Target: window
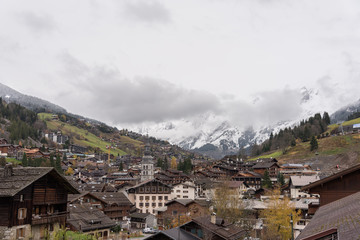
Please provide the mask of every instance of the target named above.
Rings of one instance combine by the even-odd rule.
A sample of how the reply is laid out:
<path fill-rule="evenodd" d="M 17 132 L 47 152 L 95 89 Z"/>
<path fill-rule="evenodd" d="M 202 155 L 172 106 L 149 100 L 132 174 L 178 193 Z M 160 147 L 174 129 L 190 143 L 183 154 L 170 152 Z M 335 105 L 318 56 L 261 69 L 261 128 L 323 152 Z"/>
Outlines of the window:
<path fill-rule="evenodd" d="M 188 191 L 183 191 L 183 193 L 188 193 Z"/>
<path fill-rule="evenodd" d="M 188 196 L 183 196 L 183 198 L 188 198 Z"/>
<path fill-rule="evenodd" d="M 154 186 L 153 185 L 151 190 L 154 194 L 156 191 L 156 187 Z"/>
<path fill-rule="evenodd" d="M 141 203 L 143 202 L 139 203 L 139 207 L 143 207 L 143 203 Z"/>
<path fill-rule="evenodd" d="M 143 193 L 144 192 L 144 188 L 142 187 L 140 187 L 139 190 L 140 193 Z"/>
<path fill-rule="evenodd" d="M 18 219 L 25 219 L 26 218 L 26 214 L 27 210 L 26 208 L 20 208 L 18 211 Z"/>
<path fill-rule="evenodd" d="M 23 202 L 24 200 L 24 195 L 20 195 L 20 202 Z"/>
<path fill-rule="evenodd" d="M 165 196 L 164 199 L 167 200 L 168 200 L 168 196 Z"/>
<path fill-rule="evenodd" d="M 162 200 L 162 196 L 158 196 L 158 200 Z"/>
<path fill-rule="evenodd" d="M 172 211 L 172 215 L 177 215 L 177 211 L 173 210 L 175 211 Z"/>
<path fill-rule="evenodd" d="M 162 203 L 158 203 L 158 207 L 162 207 Z"/>
<path fill-rule="evenodd" d="M 149 207 L 149 203 L 145 203 L 145 207 Z"/>
<path fill-rule="evenodd" d="M 141 202 L 144 198 L 144 196 L 140 196 L 140 200 Z"/>
<path fill-rule="evenodd" d="M 146 187 L 145 192 L 148 193 L 150 192 L 150 187 Z"/>
<path fill-rule="evenodd" d="M 182 196 L 178 195 L 177 194 L 177 198 L 180 198 Z"/>
<path fill-rule="evenodd" d="M 149 196 L 145 196 L 145 200 L 149 201 L 148 200 L 151 198 Z"/>
<path fill-rule="evenodd" d="M 183 185 L 183 189 L 187 189 L 188 187 L 189 186 Z"/>
<path fill-rule="evenodd" d="M 156 200 L 156 196 L 152 196 L 152 200 L 155 201 Z"/>
<path fill-rule="evenodd" d="M 134 200 L 136 200 L 136 194 L 134 197 Z"/>
<path fill-rule="evenodd" d="M 178 193 L 180 193 L 180 190 L 175 191 Z"/>
<path fill-rule="evenodd" d="M 152 207 L 156 207 L 156 203 L 154 201 L 152 204 Z"/>
<path fill-rule="evenodd" d="M 161 192 L 163 191 L 163 188 L 162 187 L 158 187 L 158 191 Z"/>
<path fill-rule="evenodd" d="M 16 238 L 18 239 L 26 237 L 25 236 L 25 228 L 18 228 L 16 231 Z"/>

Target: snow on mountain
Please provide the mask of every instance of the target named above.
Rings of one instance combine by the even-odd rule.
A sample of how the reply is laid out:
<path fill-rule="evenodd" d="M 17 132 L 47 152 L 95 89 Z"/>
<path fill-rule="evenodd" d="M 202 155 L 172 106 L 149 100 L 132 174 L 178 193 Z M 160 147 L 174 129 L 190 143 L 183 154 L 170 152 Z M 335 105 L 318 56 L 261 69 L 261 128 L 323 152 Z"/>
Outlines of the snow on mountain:
<path fill-rule="evenodd" d="M 318 112 L 323 113 L 324 111 L 331 112 L 335 111 L 338 103 L 334 105 L 334 101 L 324 96 L 321 91 L 314 89 L 309 89 L 304 87 L 299 90 L 301 97 L 300 103 L 301 109 L 296 118 L 290 120 L 286 119 L 270 125 L 265 122 L 260 126 L 253 128 L 234 124 L 227 120 L 225 116 L 221 116 L 210 113 L 192 117 L 192 118 L 157 124 L 150 126 L 148 125 L 139 127 L 135 130 L 145 135 L 147 133 L 158 138 L 165 139 L 186 149 L 192 150 L 218 158 L 228 154 L 236 153 L 242 148 L 246 148 L 255 143 L 260 143 L 266 140 L 269 136 L 271 132 L 276 132 L 287 127 L 291 127 L 299 123 L 301 120 L 306 119 Z M 255 96 L 252 104 L 256 107 L 257 102 L 261 101 L 261 96 Z"/>

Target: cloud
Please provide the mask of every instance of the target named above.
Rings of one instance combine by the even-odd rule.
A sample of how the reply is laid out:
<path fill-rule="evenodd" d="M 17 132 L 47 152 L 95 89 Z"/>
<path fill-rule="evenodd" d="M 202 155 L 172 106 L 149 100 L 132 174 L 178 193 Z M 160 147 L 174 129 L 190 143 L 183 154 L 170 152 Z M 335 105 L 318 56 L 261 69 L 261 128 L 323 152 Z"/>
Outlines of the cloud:
<path fill-rule="evenodd" d="M 134 19 L 142 22 L 151 23 L 167 23 L 171 22 L 171 18 L 170 15 L 169 10 L 165 8 L 162 4 L 157 1 L 144 0 L 140 0 L 136 1 L 133 0 L 129 1 L 125 4 L 125 11 L 126 15 Z"/>
<path fill-rule="evenodd" d="M 23 12 L 20 14 L 20 18 L 23 23 L 32 31 L 36 33 L 49 33 L 55 30 L 57 27 L 55 20 L 50 16 L 46 14 L 36 14 L 32 12 L 26 11 L 28 12 Z"/>
<path fill-rule="evenodd" d="M 301 92 L 297 89 L 290 89 L 286 87 L 283 89 L 259 92 L 254 97 L 255 101 L 236 100 L 223 104 L 230 119 L 231 123 L 238 126 L 249 127 L 251 126 L 255 128 L 262 126 L 266 126 L 284 121 L 296 119 L 302 113 L 301 100 Z"/>
<path fill-rule="evenodd" d="M 69 101 L 68 105 L 77 98 L 84 99 L 76 104 L 82 108 L 78 110 L 89 116 L 98 118 L 114 124 L 125 123 L 159 122 L 176 119 L 189 117 L 207 112 L 219 112 L 219 100 L 215 95 L 202 91 L 186 89 L 178 86 L 167 81 L 145 77 L 137 77 L 133 79 L 127 79 L 120 74 L 119 70 L 102 66 L 89 67 L 84 64 L 69 54 L 65 54 L 60 57 L 65 67 L 61 74 L 70 80 L 75 88 L 72 90 L 73 94 L 68 94 L 64 101 Z"/>

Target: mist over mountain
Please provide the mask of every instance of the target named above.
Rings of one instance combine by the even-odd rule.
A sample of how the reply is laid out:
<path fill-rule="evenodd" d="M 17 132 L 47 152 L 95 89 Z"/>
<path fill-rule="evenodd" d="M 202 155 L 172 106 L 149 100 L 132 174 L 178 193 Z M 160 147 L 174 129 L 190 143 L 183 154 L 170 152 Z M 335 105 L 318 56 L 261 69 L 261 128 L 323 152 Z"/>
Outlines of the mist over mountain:
<path fill-rule="evenodd" d="M 23 94 L 1 83 L 0 84 L 0 97 L 7 102 L 12 102 L 16 103 L 36 112 L 46 112 L 63 113 L 67 113 L 67 111 L 63 108 L 57 105 L 45 100 L 35 97 Z"/>

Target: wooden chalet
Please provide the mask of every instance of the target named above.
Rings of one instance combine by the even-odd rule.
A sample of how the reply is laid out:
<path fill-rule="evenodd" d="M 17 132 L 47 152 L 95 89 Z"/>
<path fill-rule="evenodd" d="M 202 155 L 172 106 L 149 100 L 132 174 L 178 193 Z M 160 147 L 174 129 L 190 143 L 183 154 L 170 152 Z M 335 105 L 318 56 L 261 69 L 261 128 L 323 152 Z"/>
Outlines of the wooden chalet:
<path fill-rule="evenodd" d="M 253 188 L 256 190 L 260 189 L 261 187 L 261 175 L 257 173 L 249 171 L 244 171 L 246 172 L 240 172 L 236 175 L 232 177 L 232 180 L 237 181 L 241 181 L 245 183 L 249 188 Z"/>
<path fill-rule="evenodd" d="M 41 239 L 45 237 L 46 233 L 50 233 L 55 229 L 65 225 L 67 213 L 67 197 L 68 193 L 79 193 L 68 181 L 53 168 L 41 167 L 12 168 L 12 165 L 7 165 L 0 170 L 0 238 L 15 239 L 33 237 L 33 239 Z"/>
<path fill-rule="evenodd" d="M 130 210 L 133 205 L 127 197 L 123 192 L 95 192 L 91 194 L 97 197 L 97 199 L 101 199 L 104 203 L 103 212 L 109 217 L 114 220 L 119 221 L 126 221 L 128 216 L 130 215 Z"/>
<path fill-rule="evenodd" d="M 320 194 L 320 206 L 323 206 L 332 202 L 360 191 L 360 164 L 359 164 L 322 179 L 302 187 L 301 190 L 309 193 L 310 194 Z M 310 205 L 309 210 L 310 212 Z"/>
<path fill-rule="evenodd" d="M 110 235 L 110 229 L 115 226 L 116 226 L 116 222 L 112 220 L 107 216 L 100 210 L 88 203 L 81 204 L 69 204 L 69 216 L 67 222 L 70 230 L 75 231 L 83 232 L 96 237 L 96 239 L 103 240 L 108 239 Z"/>
<path fill-rule="evenodd" d="M 263 176 L 264 176 L 266 170 L 267 171 L 268 171 L 270 177 L 272 178 L 276 178 L 280 170 L 280 167 L 277 162 L 273 161 L 268 161 L 262 160 L 252 167 L 254 172 L 255 172 Z"/>

